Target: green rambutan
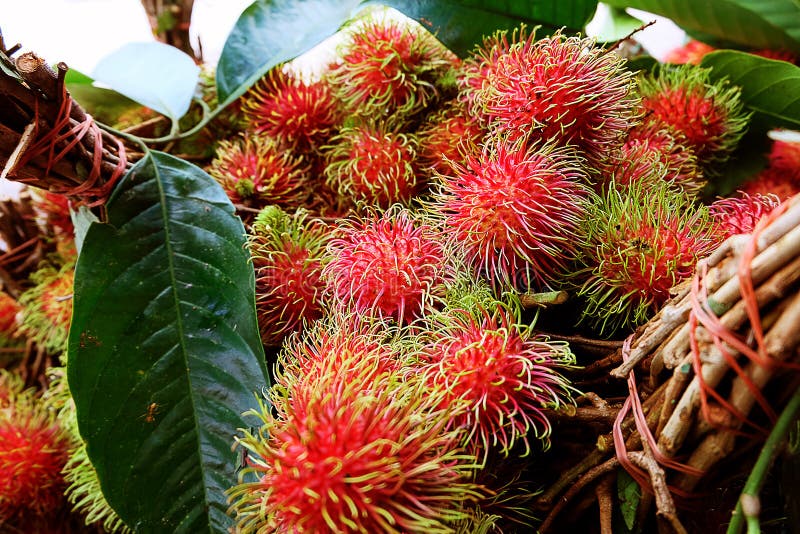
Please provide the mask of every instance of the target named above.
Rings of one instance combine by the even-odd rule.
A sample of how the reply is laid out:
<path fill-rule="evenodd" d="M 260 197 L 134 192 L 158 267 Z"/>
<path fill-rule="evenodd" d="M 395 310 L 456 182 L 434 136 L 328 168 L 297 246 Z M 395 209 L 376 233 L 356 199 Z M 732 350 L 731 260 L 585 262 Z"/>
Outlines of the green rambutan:
<path fill-rule="evenodd" d="M 245 95 L 242 105 L 248 129 L 257 134 L 263 134 L 301 152 L 313 151 L 327 142 L 342 119 L 342 105 L 334 96 L 330 86 L 325 80 L 306 83 L 296 75 L 288 73 L 279 66 L 274 68 Z"/>
<path fill-rule="evenodd" d="M 697 261 L 712 251 L 719 242 L 713 233 L 707 208 L 694 206 L 691 200 L 685 193 L 674 191 L 665 183 L 660 186 L 643 186 L 637 183 L 624 187 L 611 183 L 603 193 L 593 195 L 583 225 L 582 253 L 579 259 L 580 266 L 574 275 L 579 285 L 578 295 L 586 299 L 582 320 L 603 334 L 611 334 L 621 329 L 633 328 L 647 321 L 668 298 L 672 287 L 692 274 Z"/>
<path fill-rule="evenodd" d="M 441 297 L 445 285 L 453 276 L 446 249 L 437 231 L 430 225 L 417 222 L 407 210 L 397 207 L 385 212 L 382 216 L 374 215 L 354 221 L 343 227 L 328 245 L 329 261 L 324 269 L 328 291 L 342 303 L 351 304 L 358 313 L 395 320 L 399 323 L 409 323 L 419 317 Z"/>
<path fill-rule="evenodd" d="M 438 95 L 436 81 L 450 69 L 455 57 L 431 35 L 420 27 L 414 27 L 389 20 L 370 19 L 353 25 L 340 52 L 340 64 L 329 73 L 330 81 L 338 98 L 346 104 L 349 111 L 359 116 L 371 118 L 414 115 L 428 106 Z"/>
<path fill-rule="evenodd" d="M 325 153 L 327 164 L 325 171 L 328 186 L 335 190 L 341 198 L 359 205 L 376 206 L 386 208 L 395 203 L 407 203 L 421 187 L 416 167 L 417 143 L 415 137 L 389 130 L 385 126 L 371 125 L 361 125 L 343 128 L 339 134 L 333 138 Z"/>
<path fill-rule="evenodd" d="M 450 105 L 429 116 L 417 132 L 417 137 L 419 141 L 419 166 L 424 169 L 439 172 L 446 172 L 450 161 L 463 164 L 465 160 L 465 154 L 478 152 L 478 146 L 484 135 L 483 129 L 477 121 L 467 114 L 463 107 L 458 105 Z"/>
<path fill-rule="evenodd" d="M 774 194 L 758 194 L 752 195 L 739 191 L 739 196 L 727 198 L 719 198 L 708 207 L 715 225 L 719 240 L 723 241 L 733 235 L 751 233 L 760 219 L 779 206 L 782 201 Z"/>
<path fill-rule="evenodd" d="M 262 342 L 267 345 L 279 345 L 286 335 L 299 330 L 306 324 L 320 318 L 323 313 L 322 293 L 325 285 L 321 278 L 325 251 L 331 232 L 325 225 L 318 221 L 307 221 L 307 213 L 301 210 L 291 216 L 274 206 L 268 206 L 259 213 L 254 223 L 248 240 L 256 276 L 256 307 Z"/>
<path fill-rule="evenodd" d="M 404 381 L 399 373 L 376 371 L 378 354 L 346 350 L 331 355 L 336 364 L 313 366 L 314 373 L 287 384 L 285 389 L 273 388 L 269 400 L 276 408 L 273 412 L 265 403 L 257 414 L 264 423 L 257 432 L 247 433 L 237 442 L 249 452 L 248 473 L 254 474 L 259 480 L 238 485 L 229 491 L 240 532 L 283 531 L 287 532 L 396 533 L 451 533 L 448 523 L 464 518 L 463 506 L 481 496 L 480 489 L 467 479 L 476 466 L 472 457 L 463 453 L 459 446 L 460 430 L 447 429 L 453 410 L 439 407 L 443 393 L 423 390 L 419 381 Z"/>
<path fill-rule="evenodd" d="M 531 430 L 548 447 L 551 425 L 541 410 L 546 407 L 555 407 L 565 402 L 571 402 L 568 381 L 558 373 L 558 369 L 575 363 L 574 356 L 565 343 L 556 343 L 532 337 L 528 329 L 513 323 L 511 317 L 501 310 L 491 316 L 486 312 L 481 320 L 464 314 L 455 314 L 422 352 L 423 368 L 422 372 L 434 391 L 442 389 L 448 393 L 441 401 L 445 405 L 459 399 L 466 402 L 466 409 L 455 416 L 450 424 L 466 430 L 468 450 L 484 455 L 484 460 L 492 448 L 499 447 L 501 454 L 507 454 L 517 441 L 524 442 L 526 455 L 530 450 L 528 434 Z"/>
<path fill-rule="evenodd" d="M 647 120 L 666 126 L 681 134 L 685 141 L 684 145 L 696 155 L 698 162 L 709 176 L 713 175 L 720 163 L 726 160 L 746 131 L 750 115 L 744 111 L 740 88 L 731 85 L 726 81 L 712 82 L 708 69 L 687 64 L 673 67 L 662 66 L 657 73 L 641 75 L 639 79 L 639 89 Z"/>
<path fill-rule="evenodd" d="M 283 207 L 295 207 L 301 205 L 309 194 L 309 177 L 310 166 L 302 156 L 295 155 L 273 139 L 266 137 L 243 136 L 228 140 L 224 140 L 219 143 L 215 157 L 207 171 L 221 184 L 233 203 L 248 203 L 257 205 L 276 204 Z"/>
<path fill-rule="evenodd" d="M 468 155 L 464 165 L 453 162 L 451 172 L 440 177 L 431 211 L 441 216 L 443 226 L 455 245 L 462 250 L 467 262 L 474 271 L 484 276 L 495 286 L 500 285 L 526 291 L 531 284 L 548 285 L 556 282 L 576 253 L 577 230 L 584 212 L 587 193 L 586 179 L 581 167 L 581 161 L 570 148 L 548 146 L 530 147 L 520 142 L 511 142 L 498 138 L 485 144 L 481 155 Z"/>
<path fill-rule="evenodd" d="M 499 55 L 495 64 L 488 68 L 486 78 L 476 96 L 476 103 L 480 110 L 479 118 L 486 122 L 494 132 L 509 135 L 512 139 L 527 138 L 561 146 L 572 145 L 578 148 L 592 169 L 604 160 L 611 151 L 621 145 L 638 112 L 638 100 L 635 94 L 635 78 L 624 66 L 625 60 L 618 55 L 596 46 L 593 40 L 556 34 L 537 40 L 533 34 L 522 41 L 513 43 L 507 52 Z"/>

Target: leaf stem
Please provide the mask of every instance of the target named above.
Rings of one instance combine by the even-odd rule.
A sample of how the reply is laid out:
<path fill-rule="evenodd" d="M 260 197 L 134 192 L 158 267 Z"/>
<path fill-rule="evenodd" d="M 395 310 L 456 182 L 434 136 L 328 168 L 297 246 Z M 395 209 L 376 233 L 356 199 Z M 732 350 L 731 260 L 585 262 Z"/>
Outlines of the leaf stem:
<path fill-rule="evenodd" d="M 760 528 L 758 516 L 760 505 L 758 496 L 773 463 L 782 449 L 788 434 L 800 413 L 800 388 L 794 394 L 776 422 L 774 428 L 767 439 L 759 456 L 747 480 L 727 530 L 727 534 L 740 534 L 744 522 L 746 522 L 748 534 L 760 533 Z"/>

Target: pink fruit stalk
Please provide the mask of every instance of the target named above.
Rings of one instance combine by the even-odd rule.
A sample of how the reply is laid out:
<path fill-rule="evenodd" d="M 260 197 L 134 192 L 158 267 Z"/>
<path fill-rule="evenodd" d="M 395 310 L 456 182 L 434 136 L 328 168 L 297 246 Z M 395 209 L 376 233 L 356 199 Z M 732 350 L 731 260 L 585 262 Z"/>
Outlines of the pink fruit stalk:
<path fill-rule="evenodd" d="M 302 204 L 308 195 L 308 174 L 310 167 L 301 156 L 294 155 L 272 138 L 245 136 L 229 140 L 221 141 L 217 149 L 217 153 L 208 170 L 209 174 L 219 181 L 233 203 L 247 203 L 257 206 L 268 204 L 276 204 L 283 207 L 296 207 Z"/>
<path fill-rule="evenodd" d="M 341 230 L 339 235 L 330 241 L 328 249 L 330 259 L 324 270 L 329 292 L 344 304 L 351 304 L 358 313 L 384 318 L 391 318 L 402 324 L 413 321 L 434 305 L 443 292 L 445 283 L 453 277 L 447 259 L 447 252 L 437 232 L 429 225 L 416 222 L 407 210 L 389 210 L 382 216 L 373 216 L 356 221 Z"/>
<path fill-rule="evenodd" d="M 642 104 L 648 120 L 670 128 L 682 135 L 686 141 L 685 146 L 691 149 L 706 173 L 711 174 L 732 152 L 747 129 L 749 114 L 744 111 L 739 88 L 722 81 L 715 82 L 711 80 L 709 70 L 689 64 L 672 68 L 662 67 L 657 74 L 641 76 L 639 82 Z"/>
<path fill-rule="evenodd" d="M 509 315 L 500 311 L 495 316 L 484 315 L 482 321 L 465 314 L 456 317 L 423 352 L 425 378 L 434 390 L 442 389 L 448 393 L 442 400 L 445 405 L 459 399 L 466 401 L 466 409 L 451 421 L 452 426 L 466 429 L 468 449 L 485 456 L 495 447 L 504 455 L 520 440 L 524 445 L 526 455 L 530 450 L 529 435 L 530 431 L 547 446 L 551 425 L 541 410 L 549 406 L 554 407 L 571 400 L 567 381 L 557 371 L 575 361 L 567 345 L 533 339 L 522 327 L 512 324 Z"/>
<path fill-rule="evenodd" d="M 341 198 L 360 205 L 376 206 L 386 208 L 395 203 L 407 203 L 420 188 L 415 161 L 417 152 L 417 144 L 415 138 L 374 125 L 365 125 L 346 128 L 333 138 L 326 154 L 327 164 L 325 171 L 328 186 L 337 192 Z"/>
<path fill-rule="evenodd" d="M 577 147 L 592 168 L 603 161 L 612 150 L 620 146 L 638 111 L 633 74 L 624 68 L 625 59 L 596 46 L 593 40 L 565 36 L 557 34 L 537 40 L 533 34 L 523 41 L 512 44 L 508 52 L 499 56 L 495 65 L 488 69 L 488 75 L 477 95 L 477 103 L 481 111 L 480 117 L 496 132 L 508 135 L 513 139 L 527 138 Z"/>
<path fill-rule="evenodd" d="M 465 165 L 454 163 L 450 172 L 442 176 L 430 211 L 441 214 L 443 226 L 464 255 L 470 266 L 497 287 L 503 286 L 526 290 L 532 285 L 539 287 L 554 284 L 576 253 L 577 230 L 584 213 L 587 188 L 579 160 L 570 149 L 533 146 L 498 139 L 486 144 L 481 154 L 467 156 Z"/>
<path fill-rule="evenodd" d="M 667 184 L 657 187 L 636 184 L 626 187 L 611 185 L 601 195 L 594 195 L 583 224 L 583 251 L 580 262 L 582 266 L 574 275 L 579 285 L 578 294 L 586 300 L 582 320 L 602 334 L 611 334 L 619 330 L 633 328 L 647 321 L 670 296 L 669 289 L 693 273 L 697 260 L 711 252 L 719 242 L 713 234 L 707 210 L 695 207 L 688 196 L 670 189 Z"/>
<path fill-rule="evenodd" d="M 300 329 L 321 317 L 323 313 L 322 295 L 325 285 L 322 279 L 323 258 L 330 235 L 330 230 L 320 222 L 307 221 L 304 211 L 291 216 L 271 205 L 261 211 L 254 222 L 249 243 L 256 275 L 256 309 L 262 342 L 266 345 L 279 345 L 285 336 Z"/>
<path fill-rule="evenodd" d="M 424 109 L 437 95 L 436 82 L 451 66 L 455 57 L 427 32 L 391 21 L 368 20 L 362 24 L 354 25 L 341 51 L 340 64 L 330 72 L 330 79 L 338 97 L 345 102 L 350 111 L 363 117 L 375 118 L 396 115 L 412 115 Z"/>
<path fill-rule="evenodd" d="M 242 106 L 249 131 L 276 139 L 286 146 L 291 147 L 301 152 L 313 151 L 327 142 L 342 117 L 341 103 L 336 100 L 329 85 L 325 81 L 305 82 L 296 75 L 287 73 L 280 66 L 274 68 L 245 95 Z"/>

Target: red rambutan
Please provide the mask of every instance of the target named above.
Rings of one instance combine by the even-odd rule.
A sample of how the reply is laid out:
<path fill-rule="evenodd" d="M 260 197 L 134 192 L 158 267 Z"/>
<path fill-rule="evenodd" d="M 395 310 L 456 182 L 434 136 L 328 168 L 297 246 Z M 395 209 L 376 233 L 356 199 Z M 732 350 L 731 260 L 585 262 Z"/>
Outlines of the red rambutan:
<path fill-rule="evenodd" d="M 652 121 L 648 123 L 632 128 L 625 142 L 608 162 L 604 183 L 612 181 L 619 185 L 627 185 L 639 181 L 665 181 L 673 184 L 675 188 L 683 191 L 693 197 L 700 193 L 705 184 L 702 171 L 698 165 L 695 155 L 680 142 L 681 135 Z"/>
<path fill-rule="evenodd" d="M 792 180 L 791 175 L 783 171 L 771 167 L 767 167 L 760 172 L 756 177 L 743 183 L 739 186 L 739 190 L 743 193 L 751 195 L 775 195 L 779 200 L 784 201 L 800 192 L 800 180 Z"/>
<path fill-rule="evenodd" d="M 407 211 L 400 209 L 391 209 L 379 217 L 374 216 L 354 222 L 348 227 L 341 228 L 339 234 L 330 241 L 328 248 L 330 259 L 324 269 L 329 291 L 343 303 L 351 303 L 358 313 L 385 318 L 391 318 L 401 323 L 408 323 L 422 314 L 425 309 L 433 305 L 441 294 L 445 283 L 452 278 L 446 252 L 437 232 L 430 225 L 417 223 Z"/>
<path fill-rule="evenodd" d="M 21 307 L 17 300 L 4 291 L 0 291 L 0 345 L 9 340 L 14 336 L 18 326 L 18 315 L 21 310 Z"/>
<path fill-rule="evenodd" d="M 496 132 L 510 135 L 512 139 L 524 137 L 560 145 L 575 145 L 591 166 L 604 160 L 608 153 L 621 144 L 637 113 L 637 101 L 633 74 L 624 68 L 625 59 L 596 46 L 593 40 L 557 34 L 538 40 L 532 35 L 522 42 L 513 43 L 507 53 L 498 56 L 476 96 L 481 118 Z"/>
<path fill-rule="evenodd" d="M 719 242 L 713 234 L 707 208 L 703 207 L 696 208 L 686 194 L 669 189 L 668 184 L 644 186 L 635 183 L 627 187 L 616 186 L 613 182 L 602 194 L 594 195 L 583 224 L 583 252 L 580 259 L 582 266 L 574 275 L 581 285 L 578 294 L 587 300 L 582 319 L 603 334 L 638 326 L 648 320 L 669 297 L 671 288 L 692 274 L 697 261 L 712 251 Z"/>
<path fill-rule="evenodd" d="M 579 160 L 571 149 L 548 146 L 537 148 L 498 139 L 485 145 L 482 155 L 468 155 L 465 165 L 454 163 L 450 175 L 441 176 L 431 211 L 442 214 L 443 224 L 455 244 L 462 249 L 469 265 L 494 285 L 501 284 L 527 290 L 532 282 L 547 285 L 557 280 L 559 274 L 575 256 L 577 229 L 584 212 L 587 188 Z"/>
<path fill-rule="evenodd" d="M 292 217 L 275 206 L 268 206 L 258 214 L 249 239 L 249 244 L 256 274 L 256 307 L 262 342 L 267 345 L 278 345 L 288 333 L 300 330 L 304 325 L 321 317 L 323 312 L 322 293 L 325 285 L 321 279 L 324 255 L 330 232 L 322 223 L 315 221 L 307 222 L 305 212 L 298 212 Z"/>
<path fill-rule="evenodd" d="M 465 154 L 474 153 L 484 134 L 483 129 L 477 121 L 467 114 L 461 106 L 451 105 L 429 116 L 416 134 L 419 141 L 419 157 L 420 167 L 439 172 L 445 172 L 449 167 L 449 160 L 464 164 Z"/>
<path fill-rule="evenodd" d="M 71 237 L 75 234 L 69 206 L 69 199 L 67 196 L 46 191 L 31 189 L 35 208 L 41 218 L 44 225 L 52 229 L 57 234 Z"/>
<path fill-rule="evenodd" d="M 764 195 L 760 194 L 752 195 L 740 191 L 740 196 L 716 199 L 709 207 L 709 211 L 714 221 L 719 240 L 722 241 L 733 235 L 751 233 L 759 220 L 780 205 L 781 201 L 777 196 L 772 194 Z"/>
<path fill-rule="evenodd" d="M 443 389 L 448 393 L 442 400 L 445 405 L 459 399 L 466 402 L 466 409 L 458 414 L 451 423 L 454 427 L 466 429 L 468 450 L 482 451 L 485 456 L 491 447 L 499 446 L 501 453 L 506 454 L 519 439 L 524 443 L 527 455 L 530 449 L 528 434 L 530 430 L 547 445 L 551 427 L 541 409 L 550 406 L 557 406 L 571 398 L 567 380 L 558 373 L 557 369 L 574 363 L 574 357 L 566 344 L 559 344 L 531 338 L 528 331 L 521 326 L 512 324 L 507 313 L 500 312 L 491 317 L 487 312 L 481 321 L 463 313 L 456 315 L 431 343 L 423 349 L 424 371 L 425 379 L 434 390 Z"/>
<path fill-rule="evenodd" d="M 340 64 L 329 73 L 330 79 L 338 97 L 347 104 L 350 111 L 363 117 L 387 117 L 391 115 L 411 115 L 424 109 L 437 95 L 436 82 L 451 66 L 455 57 L 431 35 L 422 29 L 387 20 L 367 20 L 360 24 L 354 24 L 340 54 Z"/>
<path fill-rule="evenodd" d="M 664 59 L 664 63 L 681 64 L 690 64 L 699 65 L 704 56 L 716 50 L 716 48 L 697 40 L 692 39 L 685 44 L 670 51 Z"/>
<path fill-rule="evenodd" d="M 64 493 L 65 485 L 61 472 L 68 458 L 68 441 L 47 408 L 37 396 L 23 391 L 13 391 L 6 403 L 0 403 L 0 524 L 19 522 L 56 513 L 63 508 L 65 501 Z"/>
<path fill-rule="evenodd" d="M 218 146 L 216 156 L 207 170 L 222 185 L 232 202 L 237 203 L 252 201 L 262 204 L 266 203 L 279 205 L 283 207 L 295 207 L 301 204 L 308 195 L 308 173 L 310 167 L 301 156 L 294 155 L 273 139 L 262 137 L 245 136 L 230 140 L 221 141 Z"/>
<path fill-rule="evenodd" d="M 463 454 L 459 446 L 460 431 L 447 429 L 453 411 L 439 408 L 442 394 L 425 391 L 418 381 L 403 381 L 398 373 L 375 373 L 375 360 L 364 354 L 336 355 L 340 367 L 328 365 L 281 393 L 273 387 L 270 400 L 276 407 L 275 416 L 265 404 L 259 414 L 264 424 L 257 433 L 246 433 L 238 442 L 249 451 L 250 461 L 247 470 L 259 477 L 257 482 L 239 484 L 230 491 L 240 531 L 325 532 L 356 533 L 450 532 L 449 522 L 461 519 L 463 505 L 478 498 L 482 493 L 467 477 L 475 468 L 474 457 Z"/>
<path fill-rule="evenodd" d="M 693 151 L 706 174 L 712 174 L 734 149 L 747 129 L 749 114 L 744 111 L 739 88 L 724 81 L 713 82 L 709 75 L 710 70 L 687 64 L 673 67 L 663 66 L 657 74 L 640 76 L 639 85 L 643 106 L 648 120 L 671 128 L 685 139 L 685 146 Z"/>
<path fill-rule="evenodd" d="M 339 196 L 352 202 L 386 208 L 395 202 L 407 202 L 418 191 L 419 186 L 415 162 L 417 146 L 415 138 L 401 133 L 396 133 L 374 125 L 366 125 L 345 128 L 333 138 L 326 156 L 328 164 L 325 170 L 328 185 L 338 192 Z"/>
<path fill-rule="evenodd" d="M 328 83 L 321 81 L 306 83 L 295 75 L 287 73 L 279 66 L 274 68 L 246 94 L 242 105 L 249 130 L 258 134 L 264 134 L 302 152 L 313 151 L 328 141 L 341 119 L 341 104 L 336 100 Z"/>

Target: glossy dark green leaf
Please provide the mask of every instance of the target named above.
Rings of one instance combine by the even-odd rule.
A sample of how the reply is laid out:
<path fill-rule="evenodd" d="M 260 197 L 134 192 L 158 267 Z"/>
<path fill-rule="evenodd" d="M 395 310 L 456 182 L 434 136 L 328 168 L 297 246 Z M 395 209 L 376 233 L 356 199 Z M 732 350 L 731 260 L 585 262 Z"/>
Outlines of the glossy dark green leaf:
<path fill-rule="evenodd" d="M 753 48 L 764 48 L 800 51 L 800 5 L 792 0 L 603 0 L 609 5 L 619 8 L 629 7 L 643 10 L 667 17 L 680 26 L 690 31 L 695 31 Z"/>
<path fill-rule="evenodd" d="M 153 152 L 136 164 L 120 183 L 107 204 L 108 223 L 90 225 L 76 267 L 74 313 L 70 335 L 68 377 L 77 408 L 78 424 L 107 500 L 125 522 L 136 531 L 182 533 L 226 532 L 230 524 L 224 492 L 235 483 L 236 459 L 231 447 L 236 430 L 249 424 L 240 414 L 256 405 L 254 394 L 267 384 L 263 350 L 258 334 L 254 305 L 254 273 L 246 250 L 243 226 L 222 189 L 202 170 L 170 155 Z"/>
<path fill-rule="evenodd" d="M 220 101 L 226 104 L 239 96 L 272 67 L 300 55 L 333 34 L 364 6 L 374 4 L 388 5 L 419 21 L 435 34 L 442 42 L 459 55 L 464 55 L 484 36 L 496 30 L 513 28 L 523 22 L 531 26 L 541 25 L 550 30 L 563 27 L 568 31 L 581 31 L 596 9 L 597 0 L 575 0 L 568 2 L 555 0 L 439 0 L 257 0 L 243 12 L 225 44 L 217 69 L 217 88 Z"/>
<path fill-rule="evenodd" d="M 800 129 L 800 68 L 787 62 L 768 59 L 739 51 L 718 51 L 707 55 L 703 59 L 701 65 L 712 68 L 711 75 L 713 79 L 727 78 L 732 84 L 740 87 L 743 101 L 748 109 L 754 112 L 753 121 L 756 128 L 763 129 L 771 127 L 787 127 L 795 130 Z"/>

